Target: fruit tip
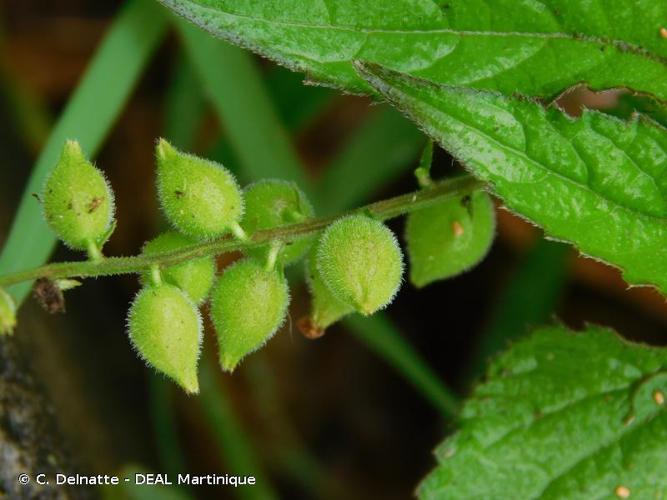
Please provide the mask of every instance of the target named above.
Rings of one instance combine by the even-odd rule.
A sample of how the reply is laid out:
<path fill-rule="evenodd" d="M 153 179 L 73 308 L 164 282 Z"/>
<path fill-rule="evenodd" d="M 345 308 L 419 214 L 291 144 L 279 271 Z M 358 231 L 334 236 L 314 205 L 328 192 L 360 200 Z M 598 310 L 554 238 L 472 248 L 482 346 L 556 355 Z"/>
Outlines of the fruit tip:
<path fill-rule="evenodd" d="M 222 355 L 220 359 L 220 364 L 223 371 L 232 374 L 238 365 L 240 360 L 237 359 L 229 355 Z"/>
<path fill-rule="evenodd" d="M 77 140 L 70 139 L 66 140 L 63 148 L 63 152 L 67 154 L 76 155 L 83 155 L 80 143 Z"/>
<path fill-rule="evenodd" d="M 158 157 L 162 159 L 166 158 L 167 155 L 174 152 L 175 148 L 164 138 L 159 138 L 156 147 L 156 152 Z"/>
<path fill-rule="evenodd" d="M 357 304 L 355 308 L 358 312 L 364 316 L 369 316 L 373 314 L 377 311 L 377 308 L 372 306 L 367 302 L 357 302 Z"/>
<path fill-rule="evenodd" d="M 199 386 L 198 381 L 195 377 L 195 379 L 187 382 L 183 380 L 181 385 L 185 391 L 188 395 L 198 395 L 199 393 Z"/>

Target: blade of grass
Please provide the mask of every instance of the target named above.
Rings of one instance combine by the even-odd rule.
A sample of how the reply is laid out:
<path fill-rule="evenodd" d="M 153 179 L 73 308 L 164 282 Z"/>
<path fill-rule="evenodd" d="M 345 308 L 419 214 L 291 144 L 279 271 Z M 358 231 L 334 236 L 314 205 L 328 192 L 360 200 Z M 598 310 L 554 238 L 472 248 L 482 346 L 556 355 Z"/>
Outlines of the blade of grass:
<path fill-rule="evenodd" d="M 324 214 L 334 213 L 366 201 L 371 194 L 385 184 L 397 178 L 418 155 L 426 142 L 425 137 L 415 126 L 394 110 L 388 107 L 382 107 L 371 115 L 352 136 L 340 154 L 327 169 L 325 174 L 319 184 L 317 192 L 318 206 Z"/>
<path fill-rule="evenodd" d="M 242 50 L 217 39 L 182 19 L 174 18 L 190 59 L 225 129 L 227 137 L 247 177 L 253 179 L 277 177 L 295 181 L 307 192 L 310 185 L 265 88 L 259 71 L 250 55 Z"/>
<path fill-rule="evenodd" d="M 166 97 L 165 106 L 164 135 L 167 139 L 178 148 L 189 150 L 193 148 L 197 131 L 203 119 L 206 109 L 206 101 L 200 89 L 199 80 L 195 74 L 191 64 L 184 54 L 180 53 L 175 63 Z"/>
<path fill-rule="evenodd" d="M 266 74 L 266 87 L 271 99 L 284 126 L 290 131 L 298 131 L 308 125 L 319 113 L 332 104 L 336 93 L 331 89 L 321 86 L 308 86 L 303 84 L 303 76 L 298 73 L 290 71 L 279 66 L 275 66 Z"/>
<path fill-rule="evenodd" d="M 40 191 L 48 172 L 56 162 L 65 139 L 77 139 L 89 155 L 94 155 L 117 117 L 146 64 L 163 37 L 167 25 L 165 11 L 154 2 L 147 0 L 130 0 L 122 9 L 104 39 L 79 85 L 53 130 L 34 167 L 21 201 L 8 238 L 0 258 L 0 275 L 41 264 L 47 260 L 56 240 L 43 219 L 39 203 L 31 195 Z M 31 285 L 27 283 L 12 287 L 8 290 L 20 304 L 29 291 Z"/>
<path fill-rule="evenodd" d="M 149 380 L 150 409 L 155 435 L 155 440 L 159 458 L 164 471 L 172 477 L 176 477 L 178 473 L 182 473 L 187 470 L 177 431 L 177 425 L 174 410 L 174 401 L 173 384 L 158 374 L 152 373 Z"/>
<path fill-rule="evenodd" d="M 269 95 L 270 102 L 274 103 L 276 112 L 279 116 L 279 123 L 283 123 L 288 133 L 294 133 L 304 127 L 322 111 L 331 104 L 335 95 L 331 89 L 315 86 L 306 86 L 297 74 L 277 66 L 268 72 L 265 78 L 266 82 L 266 90 Z M 243 169 L 239 167 L 239 162 L 231 145 L 226 137 L 222 137 L 208 150 L 207 157 L 223 164 L 238 176 L 249 182 L 256 180 Z M 287 169 L 283 175 L 278 171 L 279 165 L 275 165 L 277 170 L 271 173 L 275 178 L 289 176 Z"/>
<path fill-rule="evenodd" d="M 254 354 L 248 361 L 244 368 L 244 374 L 253 388 L 252 397 L 262 423 L 270 431 L 270 445 L 267 451 L 276 467 L 297 484 L 301 484 L 309 498 L 332 499 L 340 498 L 349 491 L 349 485 L 343 485 L 328 473 L 311 453 L 302 441 L 299 432 L 295 429 L 286 409 L 277 383 L 279 379 L 268 360 L 265 352 L 261 351 Z"/>
<path fill-rule="evenodd" d="M 217 386 L 213 363 L 205 356 L 201 361 L 200 376 L 201 394 L 199 399 L 206 418 L 210 423 L 219 447 L 223 451 L 223 455 L 229 470 L 233 474 L 242 476 L 253 475 L 256 479 L 255 486 L 238 487 L 235 491 L 241 499 L 268 499 L 277 498 L 268 481 L 261 474 L 257 459 L 254 455 L 251 443 L 247 441 L 246 434 L 234 415 L 232 406 L 226 398 L 224 392 Z"/>
<path fill-rule="evenodd" d="M 508 342 L 528 333 L 531 327 L 545 323 L 555 311 L 567 281 L 567 266 L 568 246 L 563 244 L 541 239 L 528 253 L 499 297 L 495 311 L 492 312 L 489 326 L 482 336 L 468 366 L 467 378 L 471 380 L 481 375 L 489 357 L 504 349 Z"/>
<path fill-rule="evenodd" d="M 408 342 L 404 339 L 386 316 L 377 314 L 366 318 L 356 315 L 351 316 L 343 320 L 343 324 L 357 337 L 401 374 L 447 418 L 452 418 L 458 411 L 458 397 L 444 386 L 438 377 L 423 361 Z"/>

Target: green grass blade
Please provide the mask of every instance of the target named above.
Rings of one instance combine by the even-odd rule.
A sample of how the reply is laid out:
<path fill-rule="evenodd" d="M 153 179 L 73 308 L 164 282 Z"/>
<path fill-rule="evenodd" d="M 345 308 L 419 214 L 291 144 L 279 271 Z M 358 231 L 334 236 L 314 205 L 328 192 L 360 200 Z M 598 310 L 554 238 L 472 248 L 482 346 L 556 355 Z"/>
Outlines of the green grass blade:
<path fill-rule="evenodd" d="M 169 88 L 166 96 L 164 128 L 164 133 L 167 139 L 177 147 L 189 150 L 193 148 L 197 132 L 206 111 L 206 101 L 200 89 L 199 81 L 190 62 L 184 54 L 180 54 L 174 67 Z"/>
<path fill-rule="evenodd" d="M 418 155 L 427 140 L 417 128 L 393 109 L 384 107 L 371 115 L 355 132 L 340 154 L 328 168 L 319 186 L 317 199 L 324 213 L 334 213 L 365 201 L 374 190 L 399 176 Z"/>
<path fill-rule="evenodd" d="M 246 434 L 234 415 L 233 410 L 222 389 L 216 382 L 213 363 L 204 357 L 201 363 L 200 374 L 201 394 L 199 398 L 206 418 L 210 423 L 219 447 L 222 451 L 229 473 L 237 475 L 253 475 L 256 479 L 256 485 L 251 487 L 247 486 L 237 488 L 235 491 L 240 498 L 252 500 L 277 498 L 266 479 L 260 474 L 260 467 L 252 449 L 252 444 L 247 441 Z"/>
<path fill-rule="evenodd" d="M 183 39 L 186 51 L 200 78 L 204 88 L 224 126 L 228 138 L 247 176 L 253 179 L 276 177 L 297 181 L 306 191 L 309 184 L 294 150 L 265 89 L 259 71 L 250 55 L 244 51 L 211 37 L 206 33 L 179 19 L 177 25 Z"/>
<path fill-rule="evenodd" d="M 458 411 L 458 397 L 443 385 L 438 377 L 423 361 L 410 345 L 400 334 L 385 315 L 377 314 L 367 318 L 356 315 L 351 316 L 343 321 L 344 325 L 348 328 L 371 349 L 378 354 L 400 373 L 447 418 L 452 418 Z"/>
<path fill-rule="evenodd" d="M 55 162 L 66 139 L 77 139 L 87 154 L 94 155 L 117 117 L 147 63 L 166 32 L 166 14 L 158 5 L 148 0 L 132 0 L 126 4 L 117 17 L 58 122 L 50 134 L 48 141 L 37 161 L 25 190 L 8 238 L 0 258 L 0 274 L 7 273 L 40 265 L 47 260 L 55 242 L 55 238 L 42 218 L 41 207 L 31 194 L 40 192 L 45 179 Z M 27 283 L 11 287 L 10 291 L 19 304 L 26 297 L 31 285 Z"/>
<path fill-rule="evenodd" d="M 174 401 L 173 384 L 160 375 L 152 373 L 150 377 L 149 387 L 150 401 L 150 410 L 156 439 L 155 440 L 161 465 L 166 473 L 174 477 L 180 472 L 187 471 L 182 449 L 180 445 L 177 430 L 177 425 L 174 410 Z"/>
<path fill-rule="evenodd" d="M 266 74 L 266 86 L 281 121 L 288 130 L 297 131 L 309 124 L 317 115 L 331 104 L 337 94 L 331 89 L 320 86 L 310 86 L 304 85 L 303 76 L 289 71 L 281 67 L 277 66 Z"/>

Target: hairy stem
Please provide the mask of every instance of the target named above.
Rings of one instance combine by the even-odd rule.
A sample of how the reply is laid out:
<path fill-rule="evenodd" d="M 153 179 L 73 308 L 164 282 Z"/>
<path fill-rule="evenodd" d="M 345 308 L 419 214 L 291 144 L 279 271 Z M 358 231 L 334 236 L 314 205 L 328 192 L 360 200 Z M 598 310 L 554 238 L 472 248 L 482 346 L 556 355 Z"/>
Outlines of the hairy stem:
<path fill-rule="evenodd" d="M 34 269 L 7 274 L 0 277 L 0 286 L 7 286 L 40 278 L 55 279 L 75 277 L 83 278 L 138 273 L 148 270 L 155 266 L 164 267 L 203 256 L 216 255 L 262 245 L 278 240 L 288 243 L 320 231 L 342 215 L 333 217 L 313 218 L 299 223 L 268 230 L 258 231 L 246 239 L 240 240 L 228 236 L 215 240 L 196 244 L 176 251 L 129 257 L 110 257 L 97 261 L 68 262 L 48 264 Z M 458 177 L 435 183 L 429 188 L 373 203 L 341 215 L 361 212 L 382 220 L 390 219 L 428 206 L 436 202 L 450 198 L 464 195 L 483 186 L 482 182 L 468 175 Z"/>

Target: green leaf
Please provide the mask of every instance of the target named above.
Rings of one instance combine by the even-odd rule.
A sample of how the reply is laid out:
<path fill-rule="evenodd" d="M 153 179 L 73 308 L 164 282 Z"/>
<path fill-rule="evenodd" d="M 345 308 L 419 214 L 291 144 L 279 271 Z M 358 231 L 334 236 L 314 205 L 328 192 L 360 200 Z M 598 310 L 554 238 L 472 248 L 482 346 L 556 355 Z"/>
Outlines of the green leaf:
<path fill-rule="evenodd" d="M 654 0 L 599 0 L 595 2 L 489 0 L 436 2 L 429 0 L 257 0 L 240 2 L 236 0 L 159 0 L 164 4 L 216 35 L 251 49 L 292 69 L 307 73 L 309 78 L 350 91 L 365 93 L 371 89 L 354 72 L 351 62 L 356 59 L 369 61 L 439 83 L 547 97 L 552 97 L 575 84 L 586 81 L 594 89 L 626 86 L 667 100 L 667 43 L 659 36 L 661 23 L 667 22 L 667 3 Z"/>
<path fill-rule="evenodd" d="M 233 404 L 225 389 L 216 378 L 216 373 L 220 370 L 209 358 L 203 357 L 200 371 L 201 387 L 201 395 L 199 400 L 202 411 L 210 428 L 212 436 L 221 452 L 220 457 L 225 466 L 224 472 L 240 476 L 253 476 L 257 479 L 254 486 L 241 486 L 235 489 L 234 497 L 243 500 L 272 500 L 278 497 L 264 471 L 259 458 L 255 453 L 255 449 L 249 433 L 237 415 Z"/>
<path fill-rule="evenodd" d="M 350 331 L 354 335 L 382 358 L 416 388 L 418 392 L 435 406 L 445 418 L 450 419 L 455 415 L 459 407 L 458 396 L 442 382 L 441 378 L 424 361 L 412 345 L 392 323 L 384 313 L 380 312 L 371 316 L 351 315 L 343 319 L 343 323 Z"/>
<path fill-rule="evenodd" d="M 255 178 L 277 177 L 295 181 L 307 192 L 309 184 L 285 129 L 280 121 L 264 85 L 258 68 L 250 55 L 231 45 L 214 39 L 204 32 L 178 19 L 177 27 L 183 40 L 186 53 L 227 133 L 228 138 L 245 170 Z"/>
<path fill-rule="evenodd" d="M 544 327 L 526 340 L 518 343 L 492 363 L 485 382 L 477 387 L 462 409 L 460 430 L 442 443 L 436 451 L 438 466 L 418 488 L 419 497 L 423 499 L 460 499 L 613 498 L 629 491 L 631 498 L 663 498 L 667 491 L 667 454 L 664 449 L 667 438 L 667 351 L 628 343 L 609 330 L 592 326 L 578 334 L 561 327 Z"/>
<path fill-rule="evenodd" d="M 364 122 L 352 132 L 349 139 L 327 167 L 316 192 L 316 205 L 324 214 L 334 214 L 364 202 L 385 185 L 399 178 L 418 156 L 426 138 L 415 125 L 389 106 L 382 106 L 371 112 Z"/>
<path fill-rule="evenodd" d="M 580 119 L 572 119 L 553 106 L 547 109 L 526 99 L 506 97 L 493 93 L 435 85 L 371 65 L 360 65 L 360 71 L 391 102 L 422 126 L 424 130 L 482 180 L 487 181 L 512 210 L 543 227 L 551 237 L 572 242 L 584 253 L 622 268 L 626 281 L 639 285 L 652 284 L 667 293 L 667 131 L 648 118 L 639 115 L 627 122 L 598 112 L 586 111 Z"/>
<path fill-rule="evenodd" d="M 665 127 L 667 127 L 667 106 L 664 105 L 649 97 L 645 96 L 630 94 L 625 94 L 620 96 L 617 106 L 613 109 L 609 110 L 605 110 L 608 114 L 627 119 L 637 112 L 641 113 L 650 117 L 655 121 Z"/>

